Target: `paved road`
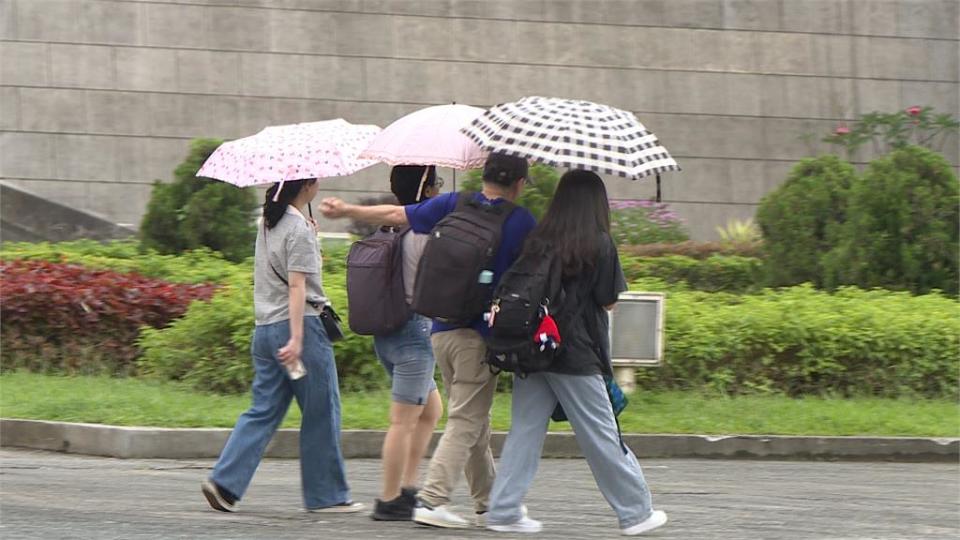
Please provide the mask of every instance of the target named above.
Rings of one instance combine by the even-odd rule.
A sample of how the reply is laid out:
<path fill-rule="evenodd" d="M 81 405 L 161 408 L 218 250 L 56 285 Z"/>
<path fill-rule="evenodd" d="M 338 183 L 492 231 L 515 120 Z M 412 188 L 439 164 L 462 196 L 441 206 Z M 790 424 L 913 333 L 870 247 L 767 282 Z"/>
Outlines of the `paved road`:
<path fill-rule="evenodd" d="M 3 539 L 222 538 L 439 539 L 504 537 L 480 530 L 448 531 L 420 528 L 408 523 L 377 523 L 364 515 L 322 516 L 300 512 L 298 464 L 292 460 L 268 460 L 262 465 L 238 514 L 211 512 L 197 489 L 213 462 L 206 460 L 123 460 L 5 449 L 0 454 L 0 535 Z M 960 478 L 956 464 L 933 464 L 672 460 L 649 460 L 643 465 L 657 505 L 669 513 L 671 522 L 651 537 L 663 539 L 939 539 L 960 537 Z M 596 488 L 583 460 L 546 460 L 527 502 L 532 516 L 544 520 L 545 530 L 535 538 L 595 539 L 617 537 L 616 520 Z M 352 460 L 347 463 L 356 500 L 368 501 L 377 495 L 379 464 L 376 460 Z M 467 507 L 461 492 L 456 502 Z"/>

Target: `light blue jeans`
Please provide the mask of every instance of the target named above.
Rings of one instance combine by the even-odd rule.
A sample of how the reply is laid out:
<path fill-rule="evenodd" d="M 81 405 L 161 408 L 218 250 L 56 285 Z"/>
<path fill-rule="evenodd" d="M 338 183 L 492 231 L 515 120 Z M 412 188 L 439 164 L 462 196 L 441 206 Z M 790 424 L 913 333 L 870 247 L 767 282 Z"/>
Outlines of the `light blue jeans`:
<path fill-rule="evenodd" d="M 561 404 L 573 428 L 578 444 L 590 467 L 599 489 L 618 517 L 621 528 L 627 528 L 646 520 L 652 513 L 651 496 L 640 466 L 632 452 L 621 441 L 602 375 L 568 375 L 542 372 L 530 374 L 526 378 L 514 377 L 512 397 L 511 426 L 497 468 L 497 475 L 492 489 L 488 524 L 512 524 L 522 519 L 521 503 L 530 487 L 538 468 L 549 419 L 557 403 Z M 571 501 L 569 511 L 575 511 L 578 503 Z"/>
<path fill-rule="evenodd" d="M 429 394 L 437 388 L 434 378 L 435 360 L 430 339 L 431 319 L 415 313 L 406 324 L 392 334 L 374 336 L 374 348 L 378 358 L 392 379 L 392 400 L 395 402 L 414 405 L 425 405 Z"/>
<path fill-rule="evenodd" d="M 286 344 L 290 337 L 289 320 L 256 327 L 251 348 L 255 373 L 252 388 L 252 405 L 239 418 L 213 470 L 212 480 L 239 498 L 243 496 L 261 460 L 264 451 L 288 410 L 291 401 L 294 396 L 303 412 L 299 439 L 302 489 L 305 508 L 312 509 L 330 506 L 349 501 L 350 497 L 340 445 L 340 402 L 337 376 L 332 348 L 318 316 L 304 317 L 304 331 L 302 360 L 308 375 L 292 382 L 277 357 L 277 351 Z"/>

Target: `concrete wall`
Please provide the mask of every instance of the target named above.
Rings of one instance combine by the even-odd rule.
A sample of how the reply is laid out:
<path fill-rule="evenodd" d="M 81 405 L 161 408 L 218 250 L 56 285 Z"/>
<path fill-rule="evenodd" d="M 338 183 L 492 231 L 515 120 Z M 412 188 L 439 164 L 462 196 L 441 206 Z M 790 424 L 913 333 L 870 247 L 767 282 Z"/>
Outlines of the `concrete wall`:
<path fill-rule="evenodd" d="M 406 113 L 428 105 L 454 101 L 482 106 L 535 94 L 591 99 L 634 111 L 673 153 L 685 170 L 664 177 L 664 196 L 688 221 L 696 237 L 705 238 L 729 218 L 751 216 L 760 197 L 781 182 L 794 161 L 826 148 L 802 138 L 804 134 L 824 135 L 840 122 L 874 110 L 892 111 L 918 104 L 958 112 L 959 0 L 0 0 L 0 177 L 29 191 L 137 225 L 155 179 L 169 180 L 191 137 L 241 137 L 268 125 L 339 117 L 384 126 Z M 385 167 L 379 166 L 350 178 L 326 181 L 325 188 L 352 198 L 386 189 Z M 638 198 L 652 194 L 651 182 L 609 181 L 613 197 Z M 955 137 L 943 149 L 954 165 L 960 161 Z"/>
<path fill-rule="evenodd" d="M 21 241 L 35 242 L 40 241 L 63 241 L 81 239 L 90 239 L 101 240 L 130 237 L 136 234 L 135 230 L 117 226 L 113 221 L 57 202 L 49 198 L 42 198 L 4 183 L 0 187 L 0 242 Z"/>

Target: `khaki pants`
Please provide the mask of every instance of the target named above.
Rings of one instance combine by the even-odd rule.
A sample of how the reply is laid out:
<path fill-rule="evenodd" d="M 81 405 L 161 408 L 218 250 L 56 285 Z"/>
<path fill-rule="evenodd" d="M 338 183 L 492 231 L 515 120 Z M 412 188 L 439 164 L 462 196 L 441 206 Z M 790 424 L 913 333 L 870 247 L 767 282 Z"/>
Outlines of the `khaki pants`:
<path fill-rule="evenodd" d="M 431 506 L 447 505 L 450 500 L 450 494 L 459 480 L 461 473 L 465 474 L 477 512 L 486 512 L 495 474 L 494 461 L 490 447 L 490 414 L 497 382 L 497 378 L 485 363 L 486 347 L 482 337 L 474 329 L 458 329 L 434 334 L 431 338 L 434 352 L 448 397 L 448 418 L 445 429 L 430 462 L 425 483 L 418 496 Z"/>

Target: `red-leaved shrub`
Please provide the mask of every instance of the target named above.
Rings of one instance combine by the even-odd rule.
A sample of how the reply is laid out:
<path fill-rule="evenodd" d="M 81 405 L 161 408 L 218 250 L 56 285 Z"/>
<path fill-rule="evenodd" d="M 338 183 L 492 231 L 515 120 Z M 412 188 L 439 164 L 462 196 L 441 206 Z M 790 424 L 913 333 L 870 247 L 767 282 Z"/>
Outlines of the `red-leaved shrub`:
<path fill-rule="evenodd" d="M 208 284 L 198 285 L 177 284 L 133 274 L 87 268 L 83 266 L 42 261 L 17 260 L 0 262 L 0 341 L 0 358 L 3 370 L 24 367 L 34 371 L 76 373 L 96 373 L 131 374 L 135 369 L 134 359 L 140 354 L 135 342 L 141 326 L 162 327 L 185 312 L 191 301 L 210 298 L 216 287 Z"/>

